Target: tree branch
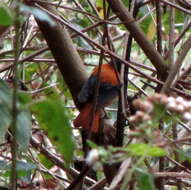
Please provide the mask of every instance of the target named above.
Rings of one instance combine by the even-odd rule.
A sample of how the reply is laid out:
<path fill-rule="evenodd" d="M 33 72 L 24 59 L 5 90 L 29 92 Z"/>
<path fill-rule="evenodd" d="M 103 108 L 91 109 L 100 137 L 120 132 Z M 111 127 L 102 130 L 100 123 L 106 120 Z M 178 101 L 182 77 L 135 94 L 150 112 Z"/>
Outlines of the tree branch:
<path fill-rule="evenodd" d="M 77 48 L 75 48 L 66 28 L 61 27 L 59 23 L 55 21 L 56 25 L 52 27 L 48 23 L 41 20 L 38 19 L 40 18 L 35 18 L 38 24 L 40 29 L 43 34 L 46 41 L 55 59 L 59 69 L 65 81 L 69 88 L 76 106 L 79 107 L 79 105 L 77 100 L 77 96 L 84 82 L 87 78 L 87 74 L 85 70 L 85 67 L 76 49 Z M 43 4 L 44 9 L 45 8 L 54 14 L 55 14 L 54 9 L 48 5 L 47 4 Z"/>
<path fill-rule="evenodd" d="M 182 66 L 183 61 L 185 58 L 187 54 L 190 49 L 191 45 L 191 34 L 181 48 L 180 51 L 179 55 L 175 63 L 170 71 L 169 75 L 163 87 L 162 92 L 164 93 L 168 93 L 170 91 L 171 87 L 174 87 L 178 79 L 178 76 L 177 75 L 181 66 Z"/>
<path fill-rule="evenodd" d="M 153 45 L 146 37 L 142 30 L 140 29 L 135 20 L 128 11 L 123 4 L 122 1 L 116 0 L 107 0 L 113 11 L 119 18 L 124 24 L 131 34 L 135 40 L 140 46 L 149 59 L 156 69 L 158 73 L 158 75 L 162 78 L 160 79 L 165 79 L 167 75 L 167 64 L 166 66 L 162 57 L 156 50 Z"/>

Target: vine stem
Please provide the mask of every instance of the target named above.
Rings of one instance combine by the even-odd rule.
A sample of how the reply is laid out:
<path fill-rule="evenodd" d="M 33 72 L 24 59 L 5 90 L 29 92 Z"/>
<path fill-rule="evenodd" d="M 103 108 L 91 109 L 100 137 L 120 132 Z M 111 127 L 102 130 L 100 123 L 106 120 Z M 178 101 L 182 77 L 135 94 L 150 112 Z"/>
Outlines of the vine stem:
<path fill-rule="evenodd" d="M 172 72 L 175 62 L 174 64 L 174 38 L 175 22 L 175 11 L 173 7 L 170 7 L 170 11 L 169 26 L 170 26 L 169 31 L 169 53 L 168 60 L 171 70 L 168 77 L 167 78 L 164 85 L 163 86 L 161 92 L 164 93 L 169 94 L 170 90 L 170 88 L 172 85 L 173 79 L 175 78 L 176 72 L 175 74 L 174 72 L 172 76 Z M 174 0 L 173 1 L 174 3 Z"/>
<path fill-rule="evenodd" d="M 18 1 L 15 10 L 15 15 L 16 13 L 14 24 L 15 30 L 14 47 L 14 56 L 15 58 L 13 66 L 13 88 L 12 107 L 12 118 L 11 127 L 12 137 L 11 148 L 12 162 L 10 178 L 10 189 L 12 190 L 16 190 L 17 188 L 17 168 L 16 170 L 17 155 L 18 149 L 16 135 L 16 127 L 18 111 L 17 106 L 17 98 L 18 80 L 18 67 L 20 51 L 20 31 L 19 8 Z"/>

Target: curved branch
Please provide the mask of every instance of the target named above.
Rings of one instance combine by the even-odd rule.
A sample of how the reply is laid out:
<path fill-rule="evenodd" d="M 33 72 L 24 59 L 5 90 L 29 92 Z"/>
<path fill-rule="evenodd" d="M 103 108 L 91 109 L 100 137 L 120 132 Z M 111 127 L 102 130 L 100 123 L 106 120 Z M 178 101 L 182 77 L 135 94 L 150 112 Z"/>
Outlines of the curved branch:
<path fill-rule="evenodd" d="M 124 24 L 135 40 L 139 45 L 147 56 L 156 69 L 158 73 L 158 74 L 163 80 L 166 78 L 167 74 L 167 66 L 164 62 L 163 58 L 162 57 L 156 50 L 151 42 L 147 39 L 145 35 L 129 12 L 128 9 L 126 9 L 122 2 L 123 1 L 115 0 L 107 0 L 113 11 Z"/>
<path fill-rule="evenodd" d="M 163 84 L 162 92 L 165 93 L 169 93 L 172 86 L 173 87 L 174 87 L 178 79 L 178 76 L 177 75 L 180 69 L 187 54 L 191 47 L 191 34 L 181 48 L 180 51 L 179 55 L 171 69 L 169 73 L 169 75 L 164 85 Z"/>
<path fill-rule="evenodd" d="M 79 107 L 79 105 L 77 99 L 77 95 L 79 92 L 84 82 L 87 78 L 87 74 L 85 70 L 85 67 L 75 47 L 74 46 L 72 41 L 69 35 L 67 30 L 61 26 L 58 22 L 55 21 L 56 25 L 55 26 L 51 26 L 46 22 L 43 21 L 38 18 L 35 18 L 44 37 L 55 59 L 59 69 L 66 83 L 69 88 L 76 106 Z M 44 9 L 45 8 L 54 14 L 55 14 L 55 12 L 53 8 L 48 5 L 44 4 L 43 5 Z"/>

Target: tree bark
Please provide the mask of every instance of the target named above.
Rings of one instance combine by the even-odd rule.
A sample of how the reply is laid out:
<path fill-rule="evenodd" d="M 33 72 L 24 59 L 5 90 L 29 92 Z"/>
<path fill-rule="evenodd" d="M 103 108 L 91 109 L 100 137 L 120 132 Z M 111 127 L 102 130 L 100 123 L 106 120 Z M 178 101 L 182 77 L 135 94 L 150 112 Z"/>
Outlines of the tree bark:
<path fill-rule="evenodd" d="M 56 25 L 52 26 L 48 23 L 43 21 L 38 18 L 35 18 L 44 37 L 55 59 L 59 69 L 70 91 L 73 98 L 74 102 L 79 109 L 79 104 L 77 100 L 77 96 L 84 82 L 87 78 L 88 77 L 86 71 L 85 72 L 85 67 L 69 35 L 67 30 L 58 23 L 55 20 L 55 24 Z M 55 12 L 53 8 L 47 5 L 43 4 L 43 7 L 55 14 Z"/>
<path fill-rule="evenodd" d="M 166 79 L 167 75 L 167 66 L 164 62 L 163 58 L 162 57 L 157 51 L 151 42 L 148 40 L 143 32 L 137 24 L 136 21 L 131 15 L 128 10 L 123 4 L 121 0 L 107 0 L 113 11 L 123 23 L 127 29 L 131 34 L 135 40 L 137 42 L 156 69 L 159 77 L 164 80 Z"/>

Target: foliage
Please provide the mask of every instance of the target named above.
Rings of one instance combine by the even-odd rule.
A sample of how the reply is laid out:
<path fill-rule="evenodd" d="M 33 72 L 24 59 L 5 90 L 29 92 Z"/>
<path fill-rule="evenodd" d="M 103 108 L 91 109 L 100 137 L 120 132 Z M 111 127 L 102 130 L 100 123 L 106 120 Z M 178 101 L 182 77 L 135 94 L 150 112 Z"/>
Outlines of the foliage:
<path fill-rule="evenodd" d="M 66 161 L 66 165 L 68 165 L 71 161 L 73 156 L 74 144 L 72 137 L 71 128 L 70 124 L 68 120 L 68 117 L 66 113 L 66 110 L 62 104 L 61 100 L 57 99 L 46 99 L 48 100 L 44 100 L 37 103 L 32 106 L 32 110 L 35 114 L 41 126 L 48 134 L 47 134 L 50 138 L 55 144 L 58 149 L 63 155 Z"/>
<path fill-rule="evenodd" d="M 17 126 L 17 131 L 16 135 L 19 146 L 19 147 L 22 151 L 26 151 L 27 150 L 29 146 L 29 142 L 31 137 L 31 116 L 29 112 L 26 108 L 26 102 L 22 101 L 18 101 L 17 103 L 18 105 L 19 111 L 18 109 L 17 123 L 16 128 Z M 0 90 L 1 112 L 1 117 L 2 119 L 0 124 L 1 140 L 1 144 L 4 140 L 5 135 L 7 132 L 8 128 L 11 124 L 12 117 L 11 116 L 12 108 L 10 107 L 12 100 L 12 91 L 7 85 L 4 81 L 0 80 Z M 22 99 L 22 94 L 20 94 L 20 99 Z"/>
<path fill-rule="evenodd" d="M 37 8 L 33 7 L 30 6 L 30 7 L 23 4 L 21 4 L 20 7 L 21 12 L 27 13 L 29 14 L 33 14 L 33 15 L 41 20 L 46 22 L 50 24 L 52 27 L 56 25 L 55 24 L 53 20 L 52 20 L 50 16 L 43 11 Z"/>
<path fill-rule="evenodd" d="M 137 168 L 135 172 L 136 178 L 137 176 L 138 184 L 138 188 L 141 190 L 145 190 L 149 189 L 151 190 L 155 190 L 154 182 L 153 177 L 152 175 L 148 173 L 141 170 L 142 169 Z"/>
<path fill-rule="evenodd" d="M 7 7 L 3 4 L 1 2 L 0 7 L 0 25 L 7 26 L 11 25 L 12 23 L 13 25 L 13 16 L 10 11 L 8 7 Z"/>

